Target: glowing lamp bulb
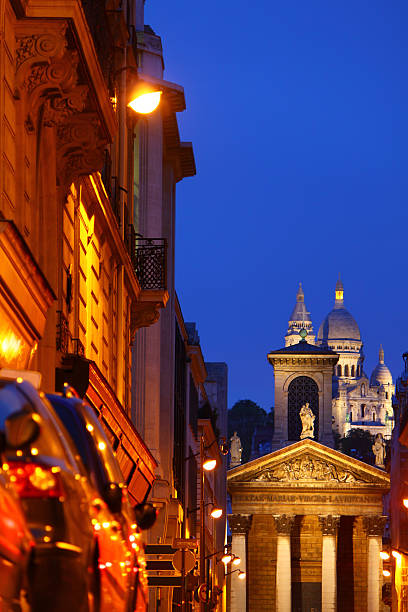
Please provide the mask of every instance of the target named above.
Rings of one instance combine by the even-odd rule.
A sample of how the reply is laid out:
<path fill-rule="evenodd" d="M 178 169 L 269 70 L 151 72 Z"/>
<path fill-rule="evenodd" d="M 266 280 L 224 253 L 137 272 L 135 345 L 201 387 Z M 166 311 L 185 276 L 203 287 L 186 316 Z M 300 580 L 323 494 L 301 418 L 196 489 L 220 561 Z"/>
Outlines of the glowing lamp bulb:
<path fill-rule="evenodd" d="M 217 463 L 215 459 L 207 459 L 209 460 L 205 460 L 202 467 L 207 471 L 211 471 L 215 469 Z"/>
<path fill-rule="evenodd" d="M 223 510 L 220 508 L 213 508 L 213 510 L 211 512 L 211 516 L 216 519 L 221 517 L 223 513 Z"/>
<path fill-rule="evenodd" d="M 391 553 L 394 558 L 398 560 L 401 556 L 399 552 L 395 550 L 393 550 L 392 553 Z"/>
<path fill-rule="evenodd" d="M 238 578 L 242 580 L 246 578 L 246 573 L 243 571 L 239 570 L 238 574 Z"/>
<path fill-rule="evenodd" d="M 390 557 L 389 553 L 388 553 L 385 551 L 381 551 L 380 554 L 380 558 L 384 560 L 388 560 Z"/>
<path fill-rule="evenodd" d="M 153 92 L 145 93 L 138 96 L 129 102 L 128 106 L 136 112 L 140 114 L 148 114 L 154 111 L 158 106 L 160 102 L 162 91 L 155 91 Z"/>
<path fill-rule="evenodd" d="M 238 556 L 237 556 L 233 558 L 232 563 L 232 564 L 236 566 L 240 564 L 241 562 L 241 558 Z"/>
<path fill-rule="evenodd" d="M 225 554 L 221 559 L 222 563 L 224 563 L 226 565 L 231 561 L 232 557 L 232 555 L 230 554 Z"/>
<path fill-rule="evenodd" d="M 404 507 L 408 509 L 408 500 L 406 497 L 404 500 L 403 498 L 403 503 Z"/>
<path fill-rule="evenodd" d="M 391 576 L 391 572 L 388 570 L 383 570 L 383 572 L 382 572 L 384 577 L 389 577 Z"/>

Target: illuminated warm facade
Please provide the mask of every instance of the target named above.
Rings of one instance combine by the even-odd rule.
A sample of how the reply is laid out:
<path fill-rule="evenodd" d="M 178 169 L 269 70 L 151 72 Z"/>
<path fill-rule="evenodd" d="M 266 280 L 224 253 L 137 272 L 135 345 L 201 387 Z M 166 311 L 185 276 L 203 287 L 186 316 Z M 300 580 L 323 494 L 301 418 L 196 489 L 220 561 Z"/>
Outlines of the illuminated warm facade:
<path fill-rule="evenodd" d="M 167 260 L 174 248 L 163 218 L 171 213 L 162 203 L 162 193 L 151 190 L 148 178 L 153 172 L 146 164 L 157 165 L 156 175 L 173 195 L 176 181 L 195 172 L 191 146 L 180 142 L 175 113 L 185 107 L 182 87 L 161 81 L 162 104 L 153 116 L 140 119 L 126 106 L 137 80 L 145 83 L 151 76 L 142 77 L 142 69 L 149 73 L 149 58 L 157 55 L 157 37 L 144 29 L 142 2 L 110 3 L 107 7 L 71 0 L 54 3 L 17 0 L 1 4 L 1 122 L 2 171 L 0 175 L 0 367 L 40 370 L 44 391 L 56 391 L 67 380 L 92 404 L 102 420 L 120 462 L 134 501 L 141 501 L 149 493 L 160 457 L 142 440 L 132 421 L 132 343 L 139 329 L 156 323 L 169 298 Z M 154 354 L 152 367 L 161 368 L 160 358 Z"/>
<path fill-rule="evenodd" d="M 395 423 L 391 444 L 390 474 L 391 482 L 391 489 L 389 497 L 390 529 L 390 545 L 387 549 L 388 554 L 395 550 L 395 556 L 391 556 L 387 567 L 391 572 L 391 587 L 388 596 L 392 601 L 392 612 L 403 612 L 408 609 L 408 509 L 404 504 L 404 500 L 408 500 L 408 375 L 408 353 L 404 353 L 404 370 L 396 382 L 396 389 L 394 401 Z"/>

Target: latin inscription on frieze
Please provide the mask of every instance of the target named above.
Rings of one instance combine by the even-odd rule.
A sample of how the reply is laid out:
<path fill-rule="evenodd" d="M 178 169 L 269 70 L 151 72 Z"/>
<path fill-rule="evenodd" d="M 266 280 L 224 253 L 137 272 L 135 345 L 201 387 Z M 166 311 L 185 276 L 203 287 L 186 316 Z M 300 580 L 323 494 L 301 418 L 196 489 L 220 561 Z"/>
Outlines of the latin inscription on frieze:
<path fill-rule="evenodd" d="M 352 503 L 359 504 L 369 504 L 376 503 L 377 499 L 375 497 L 360 495 L 327 495 L 279 494 L 259 494 L 239 495 L 233 495 L 233 502 L 246 502 L 255 503 L 259 502 L 282 503 L 296 504 L 297 503 L 317 503 L 340 504 L 348 504 Z"/>

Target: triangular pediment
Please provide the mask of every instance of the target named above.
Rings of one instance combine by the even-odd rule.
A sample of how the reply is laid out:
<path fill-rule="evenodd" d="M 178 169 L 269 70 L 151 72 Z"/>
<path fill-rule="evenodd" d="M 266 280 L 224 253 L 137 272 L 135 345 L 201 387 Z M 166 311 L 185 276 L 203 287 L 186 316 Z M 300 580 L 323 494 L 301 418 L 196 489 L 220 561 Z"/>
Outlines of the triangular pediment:
<path fill-rule="evenodd" d="M 227 475 L 228 485 L 244 482 L 284 484 L 291 484 L 295 486 L 310 485 L 326 485 L 376 484 L 389 487 L 389 475 L 384 471 L 350 457 L 310 439 L 305 439 L 230 470 Z"/>

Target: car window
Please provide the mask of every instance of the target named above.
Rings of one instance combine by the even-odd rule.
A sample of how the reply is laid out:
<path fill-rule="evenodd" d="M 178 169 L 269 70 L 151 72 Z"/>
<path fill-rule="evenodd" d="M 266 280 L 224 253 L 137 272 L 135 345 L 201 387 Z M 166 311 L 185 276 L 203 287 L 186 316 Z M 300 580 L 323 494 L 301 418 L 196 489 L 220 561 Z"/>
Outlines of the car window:
<path fill-rule="evenodd" d="M 0 386 L 0 428 L 4 429 L 5 421 L 7 417 L 16 412 L 23 410 L 40 414 L 42 418 L 39 436 L 31 446 L 31 449 L 36 448 L 36 454 L 45 457 L 53 458 L 64 461 L 70 469 L 77 471 L 78 469 L 74 458 L 64 439 L 63 434 L 50 405 L 33 390 L 33 391 L 24 383 L 17 385 L 13 383 L 1 381 Z M 32 453 L 32 449 L 23 450 L 23 455 Z"/>
<path fill-rule="evenodd" d="M 86 424 L 77 411 L 80 402 L 55 395 L 47 395 L 48 399 L 52 404 L 73 442 L 79 454 L 87 474 L 93 485 L 97 488 L 102 488 L 106 481 L 105 473 L 101 473 L 101 469 L 94 442 L 90 434 L 86 428 Z"/>
<path fill-rule="evenodd" d="M 99 421 L 90 407 L 84 403 L 83 403 L 81 407 L 85 420 L 92 428 L 91 434 L 95 442 L 98 454 L 102 462 L 107 475 L 108 481 L 120 484 L 124 484 L 124 479 L 118 463 L 114 454 L 111 446 Z"/>

